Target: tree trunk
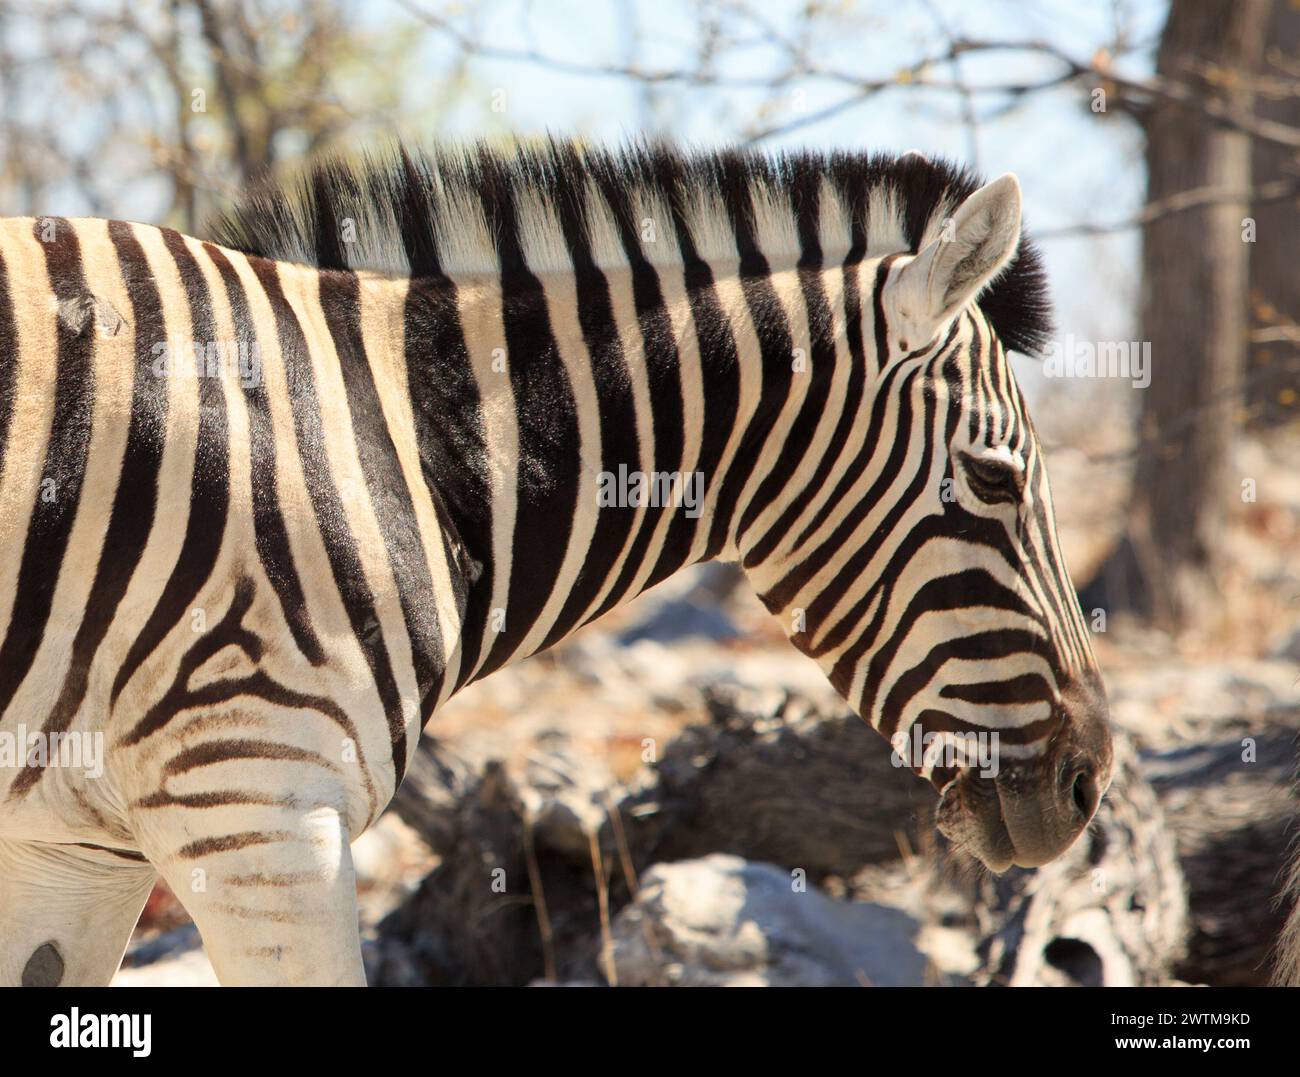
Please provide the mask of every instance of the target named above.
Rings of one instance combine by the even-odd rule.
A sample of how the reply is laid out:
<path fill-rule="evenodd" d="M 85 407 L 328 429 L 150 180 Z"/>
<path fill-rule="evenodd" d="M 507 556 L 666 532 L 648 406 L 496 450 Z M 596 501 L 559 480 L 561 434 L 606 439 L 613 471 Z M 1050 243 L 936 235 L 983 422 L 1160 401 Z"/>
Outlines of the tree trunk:
<path fill-rule="evenodd" d="M 1253 342 L 1249 350 L 1246 392 L 1248 426 L 1264 429 L 1300 419 L 1300 195 L 1281 198 L 1274 195 L 1259 200 L 1251 209 L 1257 232 L 1256 242 L 1250 247 L 1250 294 L 1253 323 L 1262 338 Z M 1274 0 L 1260 72 L 1261 78 L 1293 82 L 1300 72 L 1300 7 L 1288 0 Z M 1258 189 L 1283 188 L 1300 184 L 1300 156 L 1294 151 L 1257 140 L 1253 154 L 1254 186 Z M 1300 97 L 1293 93 L 1273 94 L 1261 89 L 1256 104 L 1256 115 L 1300 130 Z"/>
<path fill-rule="evenodd" d="M 1241 478 L 1232 469 L 1232 445 L 1240 421 L 1242 377 L 1246 353 L 1248 244 L 1243 241 L 1243 222 L 1250 210 L 1243 194 L 1251 185 L 1251 148 L 1248 136 L 1213 124 L 1198 110 L 1157 99 L 1144 113 L 1149 202 L 1158 202 L 1201 188 L 1243 195 L 1151 221 L 1143 229 L 1142 337 L 1150 344 L 1150 385 L 1141 391 L 1138 456 L 1127 534 L 1103 570 L 1088 603 L 1116 609 L 1130 609 L 1177 629 L 1216 607 L 1225 511 L 1241 493 Z M 1269 0 L 1174 0 L 1157 54 L 1157 72 L 1161 78 L 1195 86 L 1203 96 L 1218 96 L 1233 108 L 1249 108 L 1249 92 L 1240 81 L 1258 69 L 1269 13 Z"/>

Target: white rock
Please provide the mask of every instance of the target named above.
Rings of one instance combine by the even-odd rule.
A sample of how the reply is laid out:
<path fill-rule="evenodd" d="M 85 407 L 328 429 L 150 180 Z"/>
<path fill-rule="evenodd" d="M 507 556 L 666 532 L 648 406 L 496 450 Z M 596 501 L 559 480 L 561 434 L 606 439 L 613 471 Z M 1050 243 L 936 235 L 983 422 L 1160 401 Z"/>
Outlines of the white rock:
<path fill-rule="evenodd" d="M 614 960 L 620 985 L 672 984 L 678 986 L 789 986 L 924 985 L 927 961 L 913 943 L 920 925 L 906 913 L 880 905 L 834 901 L 813 887 L 795 890 L 793 874 L 771 865 L 751 862 L 729 855 L 715 854 L 705 858 L 653 866 L 641 877 L 641 903 L 624 908 L 613 922 Z"/>

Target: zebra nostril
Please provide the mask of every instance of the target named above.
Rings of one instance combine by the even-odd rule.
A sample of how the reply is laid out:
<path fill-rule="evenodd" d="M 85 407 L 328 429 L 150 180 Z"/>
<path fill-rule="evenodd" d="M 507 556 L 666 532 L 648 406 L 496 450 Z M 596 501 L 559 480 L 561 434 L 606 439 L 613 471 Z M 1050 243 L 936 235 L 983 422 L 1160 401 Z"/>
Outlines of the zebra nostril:
<path fill-rule="evenodd" d="M 1098 799 L 1098 786 L 1092 771 L 1086 768 L 1076 773 L 1071 786 L 1071 792 L 1074 805 L 1081 817 L 1085 822 L 1090 819 L 1097 806 Z"/>

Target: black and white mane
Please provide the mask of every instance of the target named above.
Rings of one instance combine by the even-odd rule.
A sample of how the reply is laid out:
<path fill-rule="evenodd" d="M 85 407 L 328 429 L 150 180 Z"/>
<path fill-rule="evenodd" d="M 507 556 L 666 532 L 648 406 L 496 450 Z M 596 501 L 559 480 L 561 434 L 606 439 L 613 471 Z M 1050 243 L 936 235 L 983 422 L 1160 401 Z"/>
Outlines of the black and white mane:
<path fill-rule="evenodd" d="M 814 206 L 823 265 L 919 248 L 939 234 L 952 209 L 981 185 L 969 170 L 914 154 L 788 152 L 773 155 L 751 150 L 683 151 L 661 144 L 632 144 L 616 151 L 553 140 L 501 149 L 484 144 L 416 150 L 403 147 L 351 161 L 328 160 L 290 183 L 263 185 L 206 231 L 215 242 L 247 253 L 320 267 L 413 276 L 499 271 L 503 254 L 485 222 L 507 213 L 517 222 L 531 269 L 571 268 L 564 229 L 577 221 L 596 266 L 626 264 L 626 238 L 633 236 L 650 263 L 677 261 L 684 236 L 704 260 L 736 261 L 736 232 L 724 223 L 739 216 L 759 234 L 797 252 L 808 206 Z M 1017 256 L 981 296 L 980 305 L 1006 347 L 1030 353 L 1040 350 L 1051 333 L 1050 305 L 1041 260 L 1033 244 L 1022 238 Z M 674 242 L 657 242 L 655 229 L 672 229 Z"/>

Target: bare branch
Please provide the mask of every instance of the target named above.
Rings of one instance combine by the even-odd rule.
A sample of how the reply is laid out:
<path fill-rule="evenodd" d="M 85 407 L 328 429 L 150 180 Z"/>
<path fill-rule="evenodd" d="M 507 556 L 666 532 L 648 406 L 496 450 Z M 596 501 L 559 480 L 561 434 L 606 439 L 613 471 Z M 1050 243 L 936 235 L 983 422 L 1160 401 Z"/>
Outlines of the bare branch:
<path fill-rule="evenodd" d="M 1137 215 L 1127 220 L 1097 224 L 1081 224 L 1054 229 L 1036 230 L 1034 234 L 1038 240 L 1084 237 L 1110 234 L 1137 229 L 1158 220 L 1210 205 L 1229 203 L 1241 203 L 1247 205 L 1265 204 L 1300 197 L 1300 179 L 1274 181 L 1242 191 L 1205 187 L 1182 192 L 1175 196 L 1147 203 Z"/>

